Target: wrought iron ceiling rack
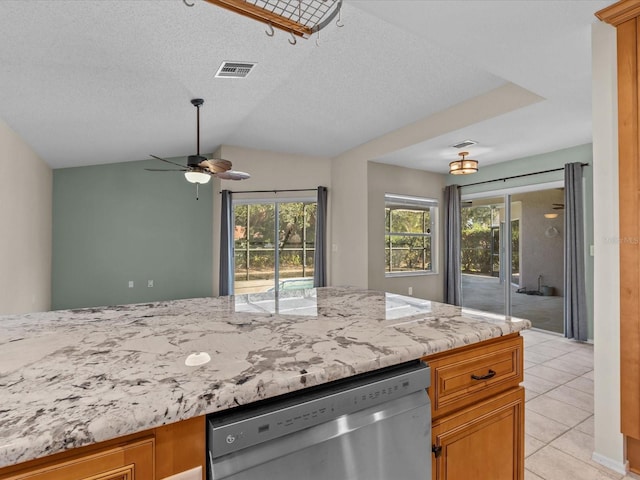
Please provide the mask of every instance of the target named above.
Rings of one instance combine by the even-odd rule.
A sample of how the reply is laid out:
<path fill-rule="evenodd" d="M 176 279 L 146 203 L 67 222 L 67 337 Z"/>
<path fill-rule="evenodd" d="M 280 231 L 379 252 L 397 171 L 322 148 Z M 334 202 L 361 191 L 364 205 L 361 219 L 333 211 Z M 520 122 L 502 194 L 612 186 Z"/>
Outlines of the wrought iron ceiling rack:
<path fill-rule="evenodd" d="M 273 27 L 300 37 L 307 38 L 318 32 L 330 23 L 334 18 L 338 17 L 337 25 L 342 26 L 340 20 L 340 12 L 343 0 L 204 0 L 211 3 L 264 23 L 271 27 L 271 32 L 267 31 L 268 36 L 273 36 Z"/>

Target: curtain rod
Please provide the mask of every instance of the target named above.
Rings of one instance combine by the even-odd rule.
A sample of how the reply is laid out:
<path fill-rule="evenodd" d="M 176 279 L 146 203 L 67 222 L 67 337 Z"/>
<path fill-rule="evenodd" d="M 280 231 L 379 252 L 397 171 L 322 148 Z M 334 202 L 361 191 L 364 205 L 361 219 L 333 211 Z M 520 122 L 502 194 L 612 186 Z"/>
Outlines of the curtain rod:
<path fill-rule="evenodd" d="M 312 189 L 294 189 L 272 190 L 264 190 L 242 191 L 233 191 L 229 190 L 230 193 L 269 193 L 290 192 L 296 192 L 313 191 L 317 191 L 317 187 Z"/>
<path fill-rule="evenodd" d="M 478 182 L 462 185 L 460 185 L 460 188 L 477 185 L 495 182 L 503 181 L 503 182 L 507 180 L 535 175 L 547 173 L 559 171 L 563 171 L 564 167 L 552 169 L 542 171 L 523 174 L 507 177 L 497 179 L 489 180 Z M 582 163 L 581 166 L 589 166 L 589 163 Z"/>

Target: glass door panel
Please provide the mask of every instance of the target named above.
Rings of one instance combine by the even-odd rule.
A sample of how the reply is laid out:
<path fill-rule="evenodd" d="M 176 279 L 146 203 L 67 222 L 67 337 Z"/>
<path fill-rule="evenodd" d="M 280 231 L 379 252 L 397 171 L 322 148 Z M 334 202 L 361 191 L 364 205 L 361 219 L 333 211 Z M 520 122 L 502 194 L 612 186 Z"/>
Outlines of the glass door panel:
<path fill-rule="evenodd" d="M 313 287 L 313 275 L 315 236 L 315 203 L 295 202 L 278 203 L 278 222 L 279 236 L 277 282 L 278 290 L 287 290 Z"/>
<path fill-rule="evenodd" d="M 502 198 L 489 198 L 463 202 L 461 221 L 462 233 L 461 243 L 462 289 L 462 305 L 465 307 L 504 315 L 505 310 L 504 293 L 504 285 L 501 273 L 503 266 L 502 258 L 503 250 L 503 238 L 501 222 L 504 217 L 504 206 Z"/>
<path fill-rule="evenodd" d="M 234 206 L 235 227 L 234 234 L 234 258 L 235 262 L 234 269 L 235 276 L 234 293 L 238 294 L 263 291 L 275 288 L 275 262 L 276 258 L 275 225 L 275 215 L 276 207 L 275 203 L 256 203 L 254 204 L 239 204 Z"/>
<path fill-rule="evenodd" d="M 234 203 L 234 293 L 238 294 L 297 289 L 313 287 L 315 243 L 316 200 L 303 201 L 245 202 Z"/>
<path fill-rule="evenodd" d="M 464 307 L 529 319 L 534 327 L 562 333 L 564 322 L 563 302 L 564 256 L 562 235 L 563 225 L 563 189 L 559 188 L 463 201 L 462 218 L 462 303 Z"/>
<path fill-rule="evenodd" d="M 564 251 L 563 240 L 564 212 L 561 207 L 564 202 L 564 190 L 560 187 L 513 195 L 514 203 L 512 219 L 513 271 L 511 303 L 512 307 L 511 312 L 513 316 L 529 319 L 534 327 L 562 334 L 564 330 L 564 302 L 563 295 L 564 273 Z"/>

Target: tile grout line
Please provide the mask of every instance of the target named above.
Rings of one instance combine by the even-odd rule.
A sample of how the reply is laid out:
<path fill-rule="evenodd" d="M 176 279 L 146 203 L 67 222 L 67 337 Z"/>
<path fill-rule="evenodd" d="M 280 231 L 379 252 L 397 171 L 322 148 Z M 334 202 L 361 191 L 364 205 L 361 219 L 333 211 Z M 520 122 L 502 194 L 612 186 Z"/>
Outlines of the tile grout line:
<path fill-rule="evenodd" d="M 563 386 L 569 389 L 568 393 L 577 392 L 593 397 L 593 392 L 580 390 L 567 384 L 580 378 L 584 378 L 592 381 L 594 380 L 583 376 L 591 374 L 592 376 L 593 367 L 588 371 L 578 375 L 558 369 L 548 365 L 543 365 L 547 362 L 562 358 L 567 355 L 577 354 L 587 360 L 592 357 L 592 352 L 582 347 L 567 351 L 560 355 L 544 361 L 540 363 L 529 361 L 532 366 L 542 366 L 574 378 L 558 383 L 542 376 L 528 371 L 530 369 L 523 369 L 523 382 L 525 377 L 528 376 L 555 384 L 551 389 L 543 393 L 531 391 L 535 396 L 525 402 L 525 419 L 527 411 L 534 413 L 562 427 L 568 429 L 547 441 L 540 439 L 533 435 L 529 434 L 525 431 L 531 438 L 542 444 L 542 446 L 531 453 L 525 459 L 525 470 L 545 480 L 546 478 L 535 471 L 527 467 L 528 463 L 527 460 L 531 457 L 547 447 L 562 455 L 566 455 L 588 468 L 593 469 L 604 475 L 619 479 L 627 478 L 622 475 L 594 462 L 589 464 L 588 460 L 578 457 L 574 454 L 563 450 L 551 444 L 555 441 L 575 430 L 578 434 L 593 438 L 591 434 L 578 429 L 577 427 L 583 424 L 593 417 L 593 413 L 580 407 L 573 406 L 561 400 L 548 396 L 549 393 Z M 589 416 L 574 426 L 570 426 L 548 417 L 544 413 L 540 413 L 527 407 L 527 404 L 531 401 L 544 395 L 550 399 L 561 403 L 571 408 L 589 415 Z M 541 340 L 536 342 L 528 348 L 530 348 L 554 341 L 554 339 L 542 340 L 539 338 L 542 333 L 536 333 L 536 340 Z M 523 335 L 525 344 L 524 355 L 525 362 L 527 356 L 526 335 Z M 573 363 L 570 358 L 562 360 L 570 364 Z M 553 348 L 552 345 L 547 345 L 548 348 Z M 536 354 L 535 349 L 531 353 Z"/>

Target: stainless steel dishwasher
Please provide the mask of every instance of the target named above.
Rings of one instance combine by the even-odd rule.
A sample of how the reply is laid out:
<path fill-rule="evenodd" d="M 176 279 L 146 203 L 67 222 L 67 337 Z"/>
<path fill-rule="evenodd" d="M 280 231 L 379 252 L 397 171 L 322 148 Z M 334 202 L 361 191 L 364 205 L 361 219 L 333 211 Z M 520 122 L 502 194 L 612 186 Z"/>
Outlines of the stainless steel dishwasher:
<path fill-rule="evenodd" d="M 431 425 L 430 402 L 426 390 L 430 383 L 430 370 L 424 363 L 415 361 L 307 389 L 221 414 L 213 414 L 208 417 L 208 480 L 283 480 L 287 479 L 324 480 L 431 480 Z"/>

